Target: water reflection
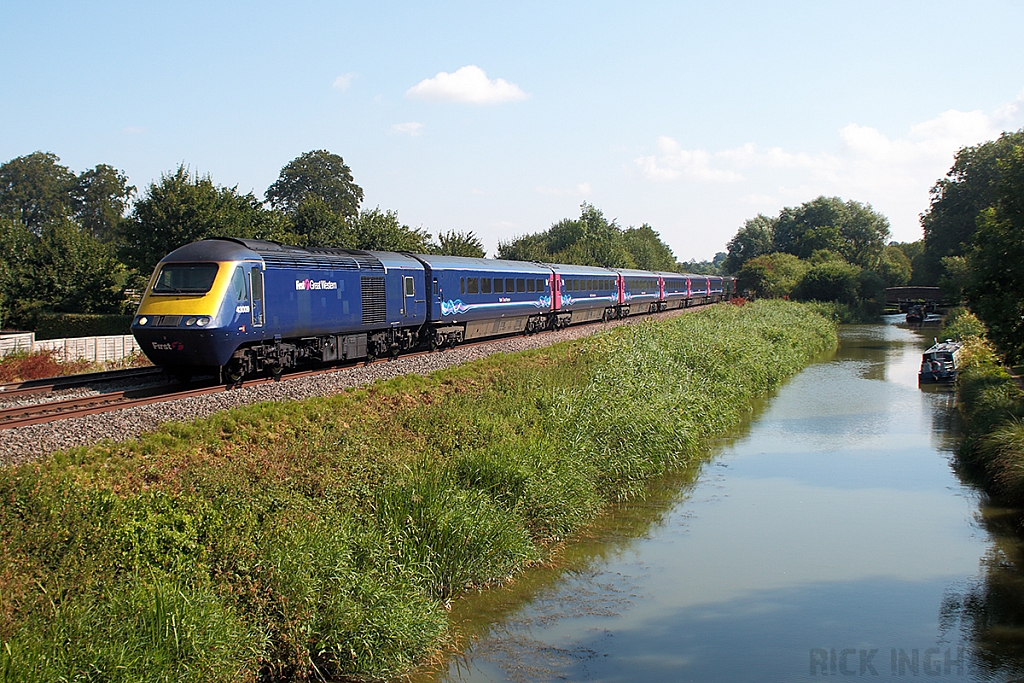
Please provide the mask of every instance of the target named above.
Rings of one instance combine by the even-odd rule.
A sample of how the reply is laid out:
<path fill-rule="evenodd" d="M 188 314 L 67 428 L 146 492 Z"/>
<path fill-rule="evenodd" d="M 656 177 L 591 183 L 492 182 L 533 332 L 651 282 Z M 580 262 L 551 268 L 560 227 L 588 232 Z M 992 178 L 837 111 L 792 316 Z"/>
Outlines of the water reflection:
<path fill-rule="evenodd" d="M 925 677 L 936 680 L 1004 679 L 1024 673 L 1024 581 L 1017 570 L 1024 555 L 1014 533 L 1018 520 L 981 505 L 978 493 L 958 481 L 950 466 L 959 426 L 950 390 L 919 390 L 916 377 L 921 353 L 932 339 L 895 325 L 845 327 L 836 356 L 811 366 L 765 403 L 760 413 L 699 472 L 680 473 L 659 483 L 649 500 L 622 507 L 593 527 L 583 542 L 568 547 L 558 564 L 529 574 L 507 589 L 491 591 L 456 604 L 464 653 L 419 679 L 459 681 L 497 680 L 708 681 L 816 680 L 822 675 Z"/>

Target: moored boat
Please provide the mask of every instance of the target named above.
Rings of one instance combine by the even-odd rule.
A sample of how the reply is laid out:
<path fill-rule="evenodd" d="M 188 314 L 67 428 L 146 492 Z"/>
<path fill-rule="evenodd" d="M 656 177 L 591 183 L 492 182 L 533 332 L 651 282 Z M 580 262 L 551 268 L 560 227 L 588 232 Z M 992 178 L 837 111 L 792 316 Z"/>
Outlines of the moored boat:
<path fill-rule="evenodd" d="M 924 352 L 919 373 L 919 384 L 934 383 L 945 383 L 955 381 L 960 359 L 961 343 L 950 340 L 943 342 L 938 342 Z"/>

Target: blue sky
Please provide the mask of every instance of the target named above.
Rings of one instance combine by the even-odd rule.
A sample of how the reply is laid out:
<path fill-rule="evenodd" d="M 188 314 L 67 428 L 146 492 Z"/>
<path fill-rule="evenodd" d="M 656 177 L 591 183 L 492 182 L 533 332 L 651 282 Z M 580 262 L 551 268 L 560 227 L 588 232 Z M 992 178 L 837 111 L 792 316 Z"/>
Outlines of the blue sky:
<path fill-rule="evenodd" d="M 221 184 L 262 195 L 285 163 L 307 150 L 324 148 L 343 156 L 366 195 L 364 206 L 398 210 L 401 221 L 430 230 L 473 230 L 492 253 L 497 241 L 545 229 L 589 201 L 624 226 L 650 223 L 682 259 L 709 258 L 729 240 L 744 219 L 827 194 L 870 203 L 890 218 L 896 240 L 919 239 L 918 215 L 928 208 L 928 188 L 949 169 L 955 150 L 1024 127 L 1024 2 L 539 3 L 193 2 L 160 3 L 0 1 L 0 162 L 38 150 L 55 152 L 75 172 L 105 162 L 125 171 L 140 190 L 181 163 Z"/>

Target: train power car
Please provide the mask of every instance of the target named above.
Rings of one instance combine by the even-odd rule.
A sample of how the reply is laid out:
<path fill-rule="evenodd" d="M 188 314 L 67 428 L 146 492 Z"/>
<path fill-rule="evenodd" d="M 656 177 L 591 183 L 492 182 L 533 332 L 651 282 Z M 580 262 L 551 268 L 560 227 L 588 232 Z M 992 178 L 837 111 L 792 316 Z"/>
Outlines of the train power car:
<path fill-rule="evenodd" d="M 192 243 L 170 253 L 158 264 L 132 324 L 132 332 L 151 361 L 181 374 L 208 369 L 222 370 L 230 380 L 265 370 L 275 374 L 302 361 L 333 361 L 399 352 L 419 344 L 418 334 L 426 319 L 426 296 L 423 263 L 404 254 L 334 249 L 305 249 L 256 240 L 219 238 Z"/>

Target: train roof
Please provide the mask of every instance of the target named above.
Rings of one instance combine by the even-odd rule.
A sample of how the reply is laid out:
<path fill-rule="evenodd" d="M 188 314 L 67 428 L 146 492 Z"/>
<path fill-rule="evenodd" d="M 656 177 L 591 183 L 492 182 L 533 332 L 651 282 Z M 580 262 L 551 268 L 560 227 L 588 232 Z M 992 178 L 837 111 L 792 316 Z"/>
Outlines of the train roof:
<path fill-rule="evenodd" d="M 558 264 L 544 263 L 543 265 L 563 275 L 592 275 L 602 277 L 616 276 L 616 271 L 608 268 L 591 266 L 566 264 Z"/>
<path fill-rule="evenodd" d="M 631 277 L 647 277 L 656 276 L 659 274 L 651 271 L 636 269 L 631 269 L 615 268 L 614 271 L 624 276 Z"/>
<path fill-rule="evenodd" d="M 521 272 L 543 274 L 550 274 L 551 268 L 546 265 L 532 262 L 479 258 L 437 255 L 417 254 L 416 258 L 426 263 L 433 269 L 448 269 L 473 270 L 499 272 Z"/>
<path fill-rule="evenodd" d="M 191 243 L 178 248 L 166 255 L 160 262 L 228 261 L 256 260 L 260 258 L 259 254 L 240 240 L 217 238 L 212 238 Z"/>
<path fill-rule="evenodd" d="M 261 260 L 268 266 L 295 268 L 312 268 L 338 270 L 370 270 L 383 271 L 388 267 L 419 267 L 419 263 L 411 256 L 388 252 L 373 252 L 338 248 L 300 247 L 269 241 L 238 238 L 217 237 L 203 240 L 180 247 L 164 257 L 163 262 Z"/>

